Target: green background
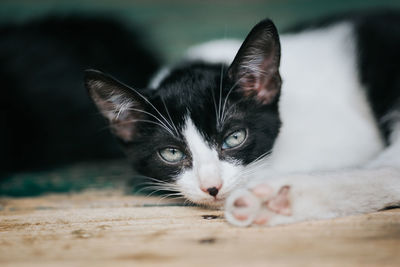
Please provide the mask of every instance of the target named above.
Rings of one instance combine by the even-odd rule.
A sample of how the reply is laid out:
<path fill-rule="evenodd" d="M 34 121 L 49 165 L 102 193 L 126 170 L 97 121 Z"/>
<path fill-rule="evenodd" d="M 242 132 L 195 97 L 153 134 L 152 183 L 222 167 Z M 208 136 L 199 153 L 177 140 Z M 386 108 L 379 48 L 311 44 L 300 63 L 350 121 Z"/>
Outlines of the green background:
<path fill-rule="evenodd" d="M 279 29 L 283 29 L 299 21 L 320 17 L 324 15 L 358 9 L 368 8 L 387 7 L 391 8 L 400 7 L 400 0 L 341 0 L 333 1 L 311 0 L 290 0 L 246 1 L 242 0 L 224 1 L 199 0 L 191 1 L 176 0 L 172 1 L 154 1 L 100 0 L 96 1 L 82 0 L 64 0 L 60 1 L 40 0 L 0 0 L 0 23 L 11 22 L 22 22 L 38 16 L 59 14 L 63 15 L 80 13 L 85 14 L 115 16 L 121 19 L 129 25 L 143 31 L 143 35 L 166 63 L 176 61 L 185 49 L 194 44 L 204 41 L 217 38 L 244 38 L 253 25 L 262 19 L 268 17 L 273 19 Z M 36 195 L 46 192 L 57 192 L 78 191 L 89 188 L 123 187 L 130 191 L 132 187 L 126 187 L 126 178 L 133 175 L 127 163 L 114 161 L 103 163 L 80 164 L 42 172 L 16 174 L 6 178 L 0 185 L 0 195 L 18 196 L 31 195 Z"/>

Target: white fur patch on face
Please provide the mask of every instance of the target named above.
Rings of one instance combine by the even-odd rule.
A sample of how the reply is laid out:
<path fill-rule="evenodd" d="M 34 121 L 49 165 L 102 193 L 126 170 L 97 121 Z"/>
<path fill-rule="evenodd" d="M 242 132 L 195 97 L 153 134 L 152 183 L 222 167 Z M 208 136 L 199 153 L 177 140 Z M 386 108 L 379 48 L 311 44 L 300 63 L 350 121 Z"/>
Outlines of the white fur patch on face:
<path fill-rule="evenodd" d="M 215 206 L 222 205 L 224 200 L 229 192 L 234 189 L 233 184 L 236 184 L 237 175 L 242 168 L 241 166 L 225 161 L 221 161 L 215 148 L 211 147 L 200 133 L 189 117 L 186 121 L 183 133 L 189 150 L 190 150 L 192 158 L 192 169 L 187 170 L 178 177 L 177 184 L 183 194 L 190 200 L 198 204 L 217 205 Z M 211 196 L 206 190 L 213 187 L 217 188 L 219 191 L 216 197 Z"/>

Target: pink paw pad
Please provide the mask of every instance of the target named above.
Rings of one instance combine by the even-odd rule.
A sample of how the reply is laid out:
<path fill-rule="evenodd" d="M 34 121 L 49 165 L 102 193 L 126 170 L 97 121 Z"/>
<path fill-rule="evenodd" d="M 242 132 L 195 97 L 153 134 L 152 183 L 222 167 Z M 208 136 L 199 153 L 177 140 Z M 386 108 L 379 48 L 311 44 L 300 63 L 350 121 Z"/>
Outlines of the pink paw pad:
<path fill-rule="evenodd" d="M 269 186 L 264 184 L 260 184 L 253 188 L 251 190 L 255 196 L 256 196 L 263 201 L 267 201 L 271 198 L 273 197 L 274 190 Z"/>
<path fill-rule="evenodd" d="M 265 203 L 268 209 L 276 213 L 289 216 L 291 215 L 291 205 L 289 195 L 290 191 L 290 187 L 288 186 L 283 186 L 279 191 L 276 196 L 266 203 Z"/>
<path fill-rule="evenodd" d="M 237 190 L 228 198 L 225 207 L 225 217 L 228 221 L 237 226 L 247 226 L 253 223 L 257 216 L 261 205 L 260 201 L 254 194 L 247 190 Z"/>
<path fill-rule="evenodd" d="M 263 225 L 267 224 L 270 218 L 276 214 L 288 216 L 292 215 L 290 197 L 290 186 L 282 186 L 276 194 L 270 185 L 260 184 L 248 190 L 238 190 L 232 193 L 232 194 L 228 199 L 225 208 L 225 218 L 231 223 L 238 226 L 248 226 L 252 224 Z"/>

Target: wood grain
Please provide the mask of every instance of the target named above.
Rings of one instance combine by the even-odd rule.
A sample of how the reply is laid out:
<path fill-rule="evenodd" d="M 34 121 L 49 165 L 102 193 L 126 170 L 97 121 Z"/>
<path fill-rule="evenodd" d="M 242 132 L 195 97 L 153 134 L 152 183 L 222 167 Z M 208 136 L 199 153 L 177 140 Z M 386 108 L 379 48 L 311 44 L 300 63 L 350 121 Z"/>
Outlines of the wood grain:
<path fill-rule="evenodd" d="M 0 198 L 0 266 L 7 266 L 400 266 L 400 210 L 393 210 L 326 221 L 310 222 L 270 228 L 266 227 L 240 228 L 232 227 L 225 222 L 221 211 L 179 205 L 172 201 L 161 201 L 157 198 L 147 198 L 135 196 L 127 196 L 117 192 L 89 192 L 81 194 L 53 195 L 34 198 Z"/>

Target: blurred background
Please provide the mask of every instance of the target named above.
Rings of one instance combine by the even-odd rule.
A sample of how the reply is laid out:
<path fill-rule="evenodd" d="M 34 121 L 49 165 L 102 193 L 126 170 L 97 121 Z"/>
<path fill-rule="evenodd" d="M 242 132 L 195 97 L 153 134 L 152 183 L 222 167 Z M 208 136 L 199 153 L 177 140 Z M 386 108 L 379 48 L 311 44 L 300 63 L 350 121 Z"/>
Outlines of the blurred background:
<path fill-rule="evenodd" d="M 22 22 L 39 16 L 51 14 L 95 14 L 119 17 L 129 25 L 146 30 L 145 35 L 165 59 L 169 61 L 178 59 L 184 49 L 199 42 L 216 38 L 230 37 L 243 38 L 254 25 L 263 18 L 270 17 L 277 25 L 281 31 L 296 22 L 329 14 L 363 8 L 390 7 L 400 7 L 400 0 L 232 0 L 228 1 L 218 0 L 113 0 L 34 0 L 1 0 L 0 5 L 0 22 Z"/>
<path fill-rule="evenodd" d="M 54 16 L 81 15 L 116 17 L 129 27 L 136 30 L 144 41 L 158 58 L 161 63 L 171 63 L 177 61 L 182 54 L 189 46 L 212 39 L 221 38 L 236 38 L 243 39 L 251 28 L 260 20 L 267 17 L 271 18 L 281 31 L 299 22 L 331 14 L 354 10 L 379 7 L 392 8 L 400 7 L 400 0 L 263 0 L 233 0 L 229 1 L 217 0 L 174 0 L 170 1 L 156 0 L 62 0 L 58 1 L 44 0 L 0 0 L 0 24 L 15 23 L 27 23 L 32 19 L 50 15 Z M 124 160 L 114 160 L 105 162 L 79 163 L 44 170 L 9 174 L 0 181 L 0 196 L 16 196 L 37 195 L 49 192 L 67 192 L 84 190 L 90 188 L 114 188 L 118 187 L 131 188 L 125 187 L 127 179 L 133 176 L 129 166 Z"/>

